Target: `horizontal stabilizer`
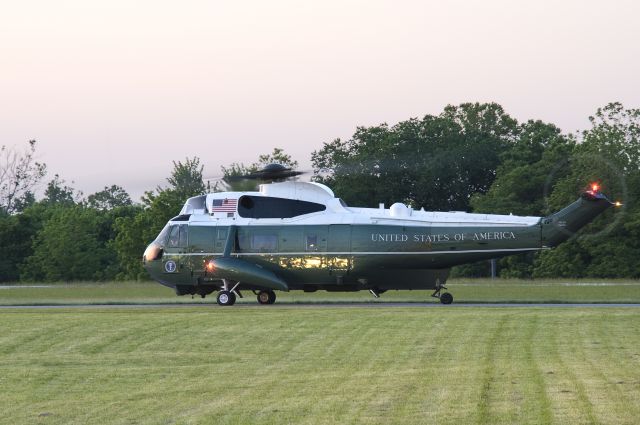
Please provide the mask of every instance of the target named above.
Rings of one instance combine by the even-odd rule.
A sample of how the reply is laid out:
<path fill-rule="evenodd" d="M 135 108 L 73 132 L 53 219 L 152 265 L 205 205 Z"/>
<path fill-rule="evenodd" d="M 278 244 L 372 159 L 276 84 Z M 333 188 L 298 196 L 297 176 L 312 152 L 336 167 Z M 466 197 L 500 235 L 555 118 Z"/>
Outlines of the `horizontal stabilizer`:
<path fill-rule="evenodd" d="M 213 267 L 213 275 L 222 279 L 227 279 L 263 287 L 275 290 L 289 291 L 289 288 L 285 281 L 278 277 L 274 273 L 255 264 L 244 261 L 237 258 L 227 257 L 222 257 L 211 260 Z"/>

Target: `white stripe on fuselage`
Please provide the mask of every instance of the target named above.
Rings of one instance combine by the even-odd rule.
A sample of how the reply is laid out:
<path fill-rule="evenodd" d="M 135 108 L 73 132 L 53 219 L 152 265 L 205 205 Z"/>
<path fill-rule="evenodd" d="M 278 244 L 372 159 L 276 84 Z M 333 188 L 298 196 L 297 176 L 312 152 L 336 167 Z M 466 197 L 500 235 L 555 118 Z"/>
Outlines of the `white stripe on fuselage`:
<path fill-rule="evenodd" d="M 525 248 L 503 249 L 477 250 L 458 250 L 436 251 L 423 251 L 417 252 L 413 251 L 397 252 L 337 252 L 316 252 L 312 251 L 306 252 L 287 252 L 265 253 L 261 252 L 249 253 L 231 253 L 230 256 L 289 256 L 312 255 L 424 255 L 447 254 L 483 253 L 490 252 L 508 252 L 531 251 L 549 249 L 547 246 L 540 248 Z M 223 253 L 166 253 L 166 255 L 177 256 L 221 256 Z"/>

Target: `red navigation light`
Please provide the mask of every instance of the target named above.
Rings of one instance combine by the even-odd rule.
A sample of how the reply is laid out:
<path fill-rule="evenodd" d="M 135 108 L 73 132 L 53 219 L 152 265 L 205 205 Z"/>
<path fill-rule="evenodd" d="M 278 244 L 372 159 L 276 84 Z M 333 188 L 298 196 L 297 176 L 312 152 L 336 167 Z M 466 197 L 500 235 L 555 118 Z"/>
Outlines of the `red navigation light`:
<path fill-rule="evenodd" d="M 599 184 L 595 183 L 592 183 L 591 186 L 591 188 L 594 193 L 599 191 L 597 190 L 601 189 L 600 188 Z"/>

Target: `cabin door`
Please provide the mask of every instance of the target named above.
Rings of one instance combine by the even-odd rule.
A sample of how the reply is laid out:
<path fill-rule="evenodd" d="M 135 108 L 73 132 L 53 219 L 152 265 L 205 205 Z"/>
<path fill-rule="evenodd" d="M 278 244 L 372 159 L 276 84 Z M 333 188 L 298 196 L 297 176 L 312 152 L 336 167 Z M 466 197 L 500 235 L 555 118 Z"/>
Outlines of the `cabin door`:
<path fill-rule="evenodd" d="M 204 273 L 205 259 L 210 256 L 215 252 L 215 242 L 217 230 L 215 226 L 201 226 L 189 225 L 189 255 L 191 267 L 194 273 Z"/>

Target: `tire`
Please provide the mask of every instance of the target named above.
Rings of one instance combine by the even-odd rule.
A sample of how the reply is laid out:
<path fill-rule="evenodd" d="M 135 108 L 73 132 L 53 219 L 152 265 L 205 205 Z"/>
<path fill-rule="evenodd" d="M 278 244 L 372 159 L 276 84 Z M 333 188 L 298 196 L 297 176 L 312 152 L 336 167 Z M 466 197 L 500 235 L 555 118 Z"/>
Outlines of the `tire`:
<path fill-rule="evenodd" d="M 269 300 L 268 304 L 272 305 L 273 304 L 275 303 L 276 299 L 276 295 L 274 291 L 268 291 L 269 293 Z"/>
<path fill-rule="evenodd" d="M 257 299 L 258 303 L 262 305 L 266 305 L 269 304 L 269 295 L 267 291 L 259 291 L 259 292 L 257 295 Z"/>
<path fill-rule="evenodd" d="M 261 290 L 257 295 L 257 300 L 259 304 L 263 305 L 267 305 L 274 304 L 276 299 L 276 296 L 274 292 L 270 290 Z"/>
<path fill-rule="evenodd" d="M 236 299 L 235 294 L 229 291 L 222 290 L 218 292 L 217 299 L 217 303 L 221 306 L 231 306 L 235 304 Z"/>
<path fill-rule="evenodd" d="M 440 302 L 445 305 L 451 304 L 453 301 L 453 297 L 451 293 L 446 292 L 440 295 Z"/>

